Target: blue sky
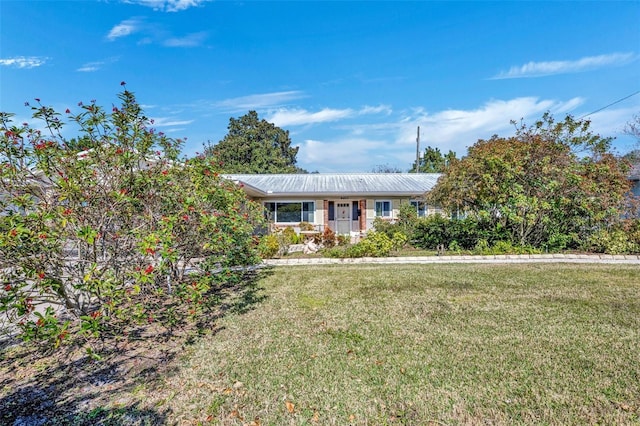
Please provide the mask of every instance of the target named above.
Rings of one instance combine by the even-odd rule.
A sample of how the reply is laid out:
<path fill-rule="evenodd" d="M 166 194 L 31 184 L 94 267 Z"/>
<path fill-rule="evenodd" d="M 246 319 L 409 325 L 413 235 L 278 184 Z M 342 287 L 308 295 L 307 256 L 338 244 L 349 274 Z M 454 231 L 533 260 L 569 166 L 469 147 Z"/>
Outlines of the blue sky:
<path fill-rule="evenodd" d="M 547 110 L 560 120 L 567 113 L 579 118 L 589 113 L 593 129 L 604 136 L 616 136 L 615 147 L 621 154 L 633 148 L 635 142 L 621 131 L 640 109 L 640 1 L 417 2 L 207 1 L 196 0 L 20 1 L 2 0 L 0 4 L 0 110 L 17 114 L 17 122 L 30 121 L 30 110 L 23 104 L 36 98 L 62 111 L 92 100 L 108 108 L 116 102 L 121 80 L 134 92 L 157 129 L 177 138 L 187 137 L 184 153 L 190 156 L 201 150 L 205 141 L 217 142 L 225 136 L 229 119 L 256 110 L 261 117 L 289 131 L 293 145 L 299 146 L 298 165 L 312 172 L 368 172 L 378 165 L 389 165 L 407 171 L 415 158 L 416 127 L 421 126 L 421 144 L 462 153 L 479 139 L 513 134 L 512 120 L 536 121 Z"/>

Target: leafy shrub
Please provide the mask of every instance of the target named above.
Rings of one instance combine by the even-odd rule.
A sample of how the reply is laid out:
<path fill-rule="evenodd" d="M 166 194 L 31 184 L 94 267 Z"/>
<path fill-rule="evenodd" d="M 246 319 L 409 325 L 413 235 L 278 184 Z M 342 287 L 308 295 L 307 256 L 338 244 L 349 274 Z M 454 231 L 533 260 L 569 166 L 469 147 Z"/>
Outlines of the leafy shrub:
<path fill-rule="evenodd" d="M 473 250 L 480 240 L 485 240 L 489 245 L 498 241 L 505 240 L 509 240 L 509 236 L 506 231 L 498 226 L 494 226 L 482 218 L 468 217 L 461 219 L 449 219 L 439 214 L 435 214 L 418 220 L 415 225 L 414 229 L 412 242 L 414 246 L 425 249 L 435 249 L 439 246 L 449 247 L 455 241 L 457 250 Z"/>
<path fill-rule="evenodd" d="M 640 251 L 640 246 L 629 238 L 629 235 L 624 231 L 619 229 L 615 230 L 609 230 L 603 229 L 594 233 L 587 239 L 586 248 L 589 250 L 601 253 L 612 254 L 618 254 L 631 253 Z"/>
<path fill-rule="evenodd" d="M 385 234 L 390 238 L 393 239 L 395 235 L 399 233 L 404 235 L 407 240 L 405 244 L 409 242 L 413 239 L 416 224 L 418 220 L 415 207 L 408 203 L 405 203 L 400 206 L 398 218 L 395 222 L 391 222 L 379 217 L 374 217 L 373 227 L 376 232 L 381 232 Z"/>
<path fill-rule="evenodd" d="M 365 238 L 356 244 L 346 247 L 336 247 L 325 250 L 325 255 L 329 257 L 346 258 L 371 257 L 381 257 L 388 256 L 395 245 L 402 244 L 406 237 L 400 233 L 395 241 L 389 238 L 385 233 L 380 232 L 370 231 Z"/>
<path fill-rule="evenodd" d="M 293 228 L 294 227 L 288 226 L 281 231 L 283 245 L 301 244 L 302 240 L 301 236 L 297 234 Z"/>
<path fill-rule="evenodd" d="M 308 222 L 300 222 L 299 227 L 301 231 L 312 231 L 315 229 L 314 225 Z"/>
<path fill-rule="evenodd" d="M 322 235 L 322 243 L 324 247 L 330 248 L 335 246 L 336 244 L 336 234 L 329 227 L 325 227 L 325 228 Z"/>
<path fill-rule="evenodd" d="M 272 237 L 266 241 L 270 247 L 268 251 L 270 253 L 277 246 L 276 252 L 269 257 L 273 257 L 275 254 L 280 255 L 284 255 L 288 253 L 291 245 L 303 243 L 302 236 L 297 234 L 291 226 L 288 226 L 284 228 L 277 229 L 268 236 Z"/>
<path fill-rule="evenodd" d="M 459 244 L 456 240 L 452 240 L 448 247 L 448 250 L 453 253 L 459 254 L 462 250 L 462 249 Z"/>
<path fill-rule="evenodd" d="M 80 105 L 77 114 L 67 110 L 65 121 L 75 123 L 82 134 L 76 139 L 66 140 L 60 113 L 39 103 L 32 108 L 33 117 L 43 122 L 36 127 L 12 124 L 12 114 L 0 112 L 0 294 L 0 313 L 12 324 L 17 325 L 22 339 L 42 343 L 45 348 L 58 347 L 72 335 L 91 344 L 91 339 L 120 336 L 129 327 L 150 322 L 170 330 L 180 324 L 194 322 L 197 315 L 217 303 L 216 288 L 226 283 L 239 281 L 242 267 L 258 261 L 253 231 L 262 221 L 261 207 L 247 199 L 241 188 L 218 175 L 216 161 L 204 157 L 182 160 L 178 157 L 182 141 L 172 139 L 154 131 L 131 92 L 125 90 L 119 96 L 121 104 L 108 113 L 93 102 Z"/>
<path fill-rule="evenodd" d="M 491 247 L 485 239 L 479 239 L 473 251 L 474 254 L 485 255 L 517 254 L 533 254 L 540 253 L 540 250 L 527 246 L 520 246 L 514 245 L 509 241 L 497 241 Z"/>
<path fill-rule="evenodd" d="M 336 237 L 336 241 L 338 246 L 345 246 L 351 243 L 351 237 L 348 235 L 337 235 Z"/>
<path fill-rule="evenodd" d="M 258 247 L 258 252 L 261 258 L 272 258 L 278 253 L 280 249 L 280 245 L 277 236 L 273 234 L 263 236 L 260 240 Z"/>
<path fill-rule="evenodd" d="M 392 243 L 392 250 L 396 251 L 402 249 L 408 242 L 408 238 L 406 234 L 402 232 L 395 232 L 391 241 Z"/>
<path fill-rule="evenodd" d="M 579 239 L 578 235 L 574 233 L 568 234 L 553 232 L 549 236 L 546 242 L 541 245 L 544 250 L 551 252 L 556 252 L 564 250 L 571 248 L 575 248 L 579 246 Z"/>
<path fill-rule="evenodd" d="M 415 226 L 413 241 L 414 246 L 425 249 L 435 249 L 440 245 L 448 246 L 452 239 L 450 235 L 450 228 L 449 226 L 450 220 L 439 214 L 435 214 L 418 220 Z"/>

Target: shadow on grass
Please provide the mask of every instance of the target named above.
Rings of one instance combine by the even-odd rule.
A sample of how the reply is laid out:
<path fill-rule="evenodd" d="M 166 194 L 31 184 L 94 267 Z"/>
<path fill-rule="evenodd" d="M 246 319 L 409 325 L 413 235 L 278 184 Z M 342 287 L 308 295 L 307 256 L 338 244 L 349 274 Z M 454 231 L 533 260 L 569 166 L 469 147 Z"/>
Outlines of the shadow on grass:
<path fill-rule="evenodd" d="M 167 407 L 148 407 L 136 395 L 139 389 L 152 389 L 160 384 L 162 377 L 171 374 L 179 368 L 178 359 L 200 335 L 216 335 L 221 329 L 215 323 L 228 314 L 244 314 L 255 307 L 267 297 L 261 294 L 260 280 L 272 271 L 266 268 L 243 273 L 216 290 L 219 302 L 217 311 L 209 315 L 203 315 L 191 329 L 171 333 L 161 332 L 150 325 L 129 331 L 128 339 L 115 342 L 107 342 L 100 353 L 102 360 L 94 361 L 77 347 L 70 347 L 45 356 L 27 343 L 21 345 L 0 347 L 0 424 L 18 426 L 65 425 L 165 425 L 171 410 Z"/>

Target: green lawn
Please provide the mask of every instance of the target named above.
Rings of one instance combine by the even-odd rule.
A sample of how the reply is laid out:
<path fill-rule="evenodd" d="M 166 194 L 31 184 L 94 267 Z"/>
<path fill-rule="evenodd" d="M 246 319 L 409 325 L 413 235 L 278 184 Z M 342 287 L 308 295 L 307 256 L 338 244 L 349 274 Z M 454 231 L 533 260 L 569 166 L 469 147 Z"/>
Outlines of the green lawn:
<path fill-rule="evenodd" d="M 247 310 L 232 308 L 218 319 L 215 330 L 185 346 L 180 355 L 154 365 L 144 364 L 145 352 L 129 357 L 127 367 L 109 364 L 126 381 L 82 384 L 61 394 L 68 400 L 74 398 L 75 415 L 59 424 L 164 424 L 281 425 L 384 425 L 640 424 L 640 268 L 633 265 L 583 265 L 560 264 L 478 265 L 440 264 L 436 265 L 341 265 L 286 267 L 270 269 L 249 302 L 230 306 L 251 307 Z M 7 405 L 22 394 L 8 383 L 5 388 Z M 46 375 L 58 380 L 71 374 L 68 369 Z M 50 371 L 57 365 L 46 361 L 34 371 Z M 12 364 L 2 374 L 22 374 Z M 47 389 L 41 375 L 39 381 L 27 382 Z"/>
<path fill-rule="evenodd" d="M 170 418 L 176 422 L 207 421 L 222 424 L 366 424 L 373 425 L 396 424 L 640 424 L 640 269 L 636 266 L 550 265 L 408 265 L 392 266 L 368 265 L 279 268 L 261 283 L 266 300 L 246 314 L 227 316 L 222 322 L 223 330 L 196 343 L 182 359 L 179 369 L 142 393 L 157 406 L 170 408 Z"/>

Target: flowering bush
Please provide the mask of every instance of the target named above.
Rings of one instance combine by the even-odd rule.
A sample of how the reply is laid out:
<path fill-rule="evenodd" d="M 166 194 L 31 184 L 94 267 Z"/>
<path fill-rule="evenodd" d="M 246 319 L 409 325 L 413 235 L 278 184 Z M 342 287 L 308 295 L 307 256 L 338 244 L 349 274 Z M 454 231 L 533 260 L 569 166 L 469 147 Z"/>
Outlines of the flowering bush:
<path fill-rule="evenodd" d="M 182 161 L 178 158 L 182 141 L 169 138 L 149 127 L 154 122 L 145 117 L 132 92 L 125 89 L 119 96 L 122 103 L 109 113 L 92 101 L 87 105 L 80 103 L 78 112 L 65 111 L 66 120 L 79 128 L 80 137 L 70 140 L 64 137 L 62 115 L 39 102 L 32 108 L 34 118 L 41 120 L 43 129 L 11 123 L 12 114 L 0 113 L 0 311 L 19 332 L 23 339 L 47 343 L 46 347 L 57 347 L 72 334 L 88 339 L 117 335 L 135 323 L 155 323 L 170 328 L 202 313 L 215 302 L 215 290 L 227 281 L 237 280 L 244 267 L 258 262 L 252 230 L 261 222 L 260 207 L 246 199 L 244 192 L 233 183 L 219 176 L 213 159 L 197 158 Z"/>

